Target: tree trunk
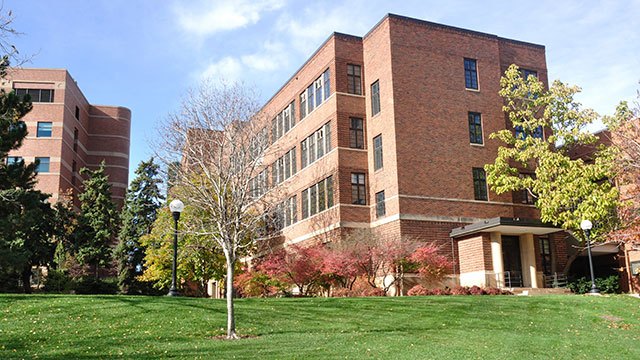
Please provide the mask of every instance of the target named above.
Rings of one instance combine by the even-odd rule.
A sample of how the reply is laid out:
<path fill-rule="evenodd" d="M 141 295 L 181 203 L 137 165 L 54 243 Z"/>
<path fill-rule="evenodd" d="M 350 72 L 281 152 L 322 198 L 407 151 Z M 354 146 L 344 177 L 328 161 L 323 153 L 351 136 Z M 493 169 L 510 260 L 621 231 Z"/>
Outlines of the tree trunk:
<path fill-rule="evenodd" d="M 228 260 L 227 263 L 226 289 L 227 309 L 227 339 L 237 339 L 235 324 L 234 307 L 234 289 L 233 285 L 234 273 L 234 263 Z"/>
<path fill-rule="evenodd" d="M 32 273 L 31 269 L 31 265 L 26 265 L 21 274 L 22 284 L 23 282 L 23 289 L 26 294 L 31 294 L 32 291 L 30 282 Z"/>

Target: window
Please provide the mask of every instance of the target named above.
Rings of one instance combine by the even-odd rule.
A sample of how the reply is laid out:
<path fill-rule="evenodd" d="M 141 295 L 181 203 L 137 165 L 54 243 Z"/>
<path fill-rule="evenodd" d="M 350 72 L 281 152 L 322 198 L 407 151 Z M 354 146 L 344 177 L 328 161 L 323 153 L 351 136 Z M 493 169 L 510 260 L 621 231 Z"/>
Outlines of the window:
<path fill-rule="evenodd" d="M 301 142 L 301 168 L 305 167 L 326 154 L 331 151 L 331 138 L 330 123 L 327 123 Z"/>
<path fill-rule="evenodd" d="M 539 77 L 537 75 L 537 71 L 526 69 L 521 69 L 522 76 L 525 81 L 528 80 L 529 76 L 534 76 L 535 78 Z"/>
<path fill-rule="evenodd" d="M 281 157 L 276 160 L 272 165 L 272 184 L 274 185 L 279 184 L 290 177 L 296 173 L 296 148 L 294 147 L 286 153 Z"/>
<path fill-rule="evenodd" d="M 481 113 L 469 112 L 468 115 L 469 128 L 470 144 L 483 144 L 482 124 L 481 119 Z"/>
<path fill-rule="evenodd" d="M 271 129 L 272 136 L 271 137 L 271 142 L 274 142 L 288 132 L 295 124 L 295 104 L 296 103 L 292 102 L 283 110 L 272 120 Z"/>
<path fill-rule="evenodd" d="M 78 120 L 80 120 L 80 110 L 78 106 L 75 106 L 75 118 Z"/>
<path fill-rule="evenodd" d="M 520 139 L 522 140 L 526 139 L 529 135 L 520 124 L 515 127 L 515 135 L 516 139 Z M 535 138 L 539 139 L 543 139 L 543 131 L 542 126 L 537 126 L 531 134 L 532 137 Z"/>
<path fill-rule="evenodd" d="M 473 89 L 477 90 L 478 86 L 477 67 L 476 60 L 474 59 L 464 58 L 465 81 L 465 87 L 468 89 Z"/>
<path fill-rule="evenodd" d="M 255 177 L 250 181 L 250 196 L 254 198 L 261 197 L 265 192 L 267 188 L 267 177 L 266 170 L 264 170 Z"/>
<path fill-rule="evenodd" d="M 333 189 L 332 176 L 330 176 L 304 190 L 302 193 L 302 219 L 306 218 L 333 206 Z"/>
<path fill-rule="evenodd" d="M 474 194 L 475 200 L 488 200 L 487 187 L 485 170 L 482 168 L 473 168 L 473 174 Z"/>
<path fill-rule="evenodd" d="M 23 158 L 19 156 L 8 156 L 6 160 L 7 165 L 16 165 L 20 164 L 23 160 Z"/>
<path fill-rule="evenodd" d="M 373 139 L 374 145 L 374 169 L 377 170 L 381 169 L 383 166 L 383 154 L 382 141 L 382 137 L 383 136 L 379 135 Z"/>
<path fill-rule="evenodd" d="M 301 119 L 305 118 L 307 113 L 306 96 L 304 92 L 300 95 L 300 119 Z"/>
<path fill-rule="evenodd" d="M 533 205 L 531 204 L 535 204 L 535 198 L 531 192 L 527 189 L 522 189 L 524 190 L 515 191 L 513 194 L 514 199 L 514 203 L 519 203 Z M 520 173 L 519 176 L 521 179 L 526 177 L 535 179 L 535 173 Z"/>
<path fill-rule="evenodd" d="M 380 99 L 379 86 L 379 82 L 377 79 L 371 86 L 371 100 L 372 112 L 372 116 L 378 114 L 380 111 Z"/>
<path fill-rule="evenodd" d="M 352 173 L 351 176 L 352 200 L 352 204 L 362 205 L 366 205 L 366 196 L 365 177 L 365 173 Z"/>
<path fill-rule="evenodd" d="M 54 98 L 54 90 L 48 89 L 15 89 L 16 95 L 23 98 L 26 94 L 30 96 L 32 102 L 45 102 L 49 103 L 53 102 Z"/>
<path fill-rule="evenodd" d="M 289 226 L 297 222 L 297 196 L 295 195 L 285 200 L 284 205 L 284 227 Z"/>
<path fill-rule="evenodd" d="M 364 147 L 363 118 L 350 118 L 350 147 L 352 148 L 363 149 Z"/>
<path fill-rule="evenodd" d="M 540 237 L 539 240 L 540 252 L 542 263 L 542 270 L 545 275 L 552 275 L 552 262 L 551 249 L 550 242 L 548 237 Z"/>
<path fill-rule="evenodd" d="M 40 163 L 36 166 L 36 173 L 48 173 L 50 170 L 50 158 L 48 157 L 36 157 L 35 160 Z"/>
<path fill-rule="evenodd" d="M 37 125 L 37 137 L 51 137 L 52 135 L 52 122 L 38 122 Z"/>
<path fill-rule="evenodd" d="M 306 189 L 302 192 L 302 219 L 304 219 L 308 217 L 309 215 L 308 202 L 309 204 L 309 191 L 310 190 Z"/>
<path fill-rule="evenodd" d="M 347 69 L 348 89 L 348 93 L 353 94 L 362 95 L 361 80 L 361 65 L 347 64 Z"/>
<path fill-rule="evenodd" d="M 79 135 L 78 130 L 77 128 L 74 128 L 73 151 L 76 152 L 77 152 L 78 143 L 78 139 Z"/>
<path fill-rule="evenodd" d="M 323 72 L 324 73 L 310 84 L 307 89 L 300 94 L 300 102 L 301 106 L 300 115 L 300 119 L 305 117 L 317 107 L 327 100 L 330 94 L 330 79 L 329 68 Z"/>
<path fill-rule="evenodd" d="M 385 216 L 386 212 L 385 203 L 385 195 L 384 191 L 381 191 L 375 194 L 376 204 L 376 217 L 381 217 Z"/>

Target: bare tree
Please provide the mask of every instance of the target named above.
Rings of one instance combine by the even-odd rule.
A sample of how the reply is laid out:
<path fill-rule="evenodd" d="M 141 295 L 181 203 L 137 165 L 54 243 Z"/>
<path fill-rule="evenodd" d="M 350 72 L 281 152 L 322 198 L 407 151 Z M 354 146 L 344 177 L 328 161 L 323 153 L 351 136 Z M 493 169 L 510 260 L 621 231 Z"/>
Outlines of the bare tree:
<path fill-rule="evenodd" d="M 198 88 L 188 92 L 181 104 L 179 111 L 170 115 L 160 130 L 163 141 L 157 146 L 159 158 L 175 173 L 172 186 L 178 187 L 186 205 L 193 207 L 206 216 L 196 216 L 184 227 L 191 233 L 209 236 L 221 247 L 226 259 L 227 339 L 237 339 L 234 314 L 234 293 L 233 289 L 234 267 L 238 259 L 250 249 L 264 226 L 264 214 L 269 213 L 278 201 L 275 191 L 267 191 L 265 165 L 275 154 L 274 146 L 269 146 L 267 124 L 269 116 L 261 112 L 255 94 L 241 84 L 215 83 L 209 80 L 202 83 Z M 180 166 L 170 166 L 180 160 Z"/>

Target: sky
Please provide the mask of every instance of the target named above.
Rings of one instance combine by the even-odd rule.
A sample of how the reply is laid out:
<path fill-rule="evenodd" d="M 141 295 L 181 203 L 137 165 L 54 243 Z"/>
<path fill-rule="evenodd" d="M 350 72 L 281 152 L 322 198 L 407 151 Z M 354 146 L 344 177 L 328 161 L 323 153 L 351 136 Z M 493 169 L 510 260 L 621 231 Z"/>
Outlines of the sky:
<path fill-rule="evenodd" d="M 26 67 L 68 69 L 91 104 L 126 106 L 132 110 L 130 181 L 138 163 L 152 156 L 151 140 L 158 135 L 157 124 L 177 109 L 182 95 L 207 77 L 242 82 L 256 89 L 265 103 L 334 31 L 362 36 L 388 13 L 392 13 L 534 43 L 545 45 L 549 80 L 559 79 L 566 83 L 578 85 L 584 90 L 578 97 L 579 101 L 601 114 L 611 114 L 620 100 L 636 101 L 640 75 L 640 0 L 580 1 L 539 0 L 519 1 L 406 0 L 400 1 L 368 0 L 339 1 L 259 0 L 182 0 L 4 0 L 2 12 L 12 11 L 14 18 L 13 27 L 23 34 L 13 40 L 21 54 L 32 56 Z"/>

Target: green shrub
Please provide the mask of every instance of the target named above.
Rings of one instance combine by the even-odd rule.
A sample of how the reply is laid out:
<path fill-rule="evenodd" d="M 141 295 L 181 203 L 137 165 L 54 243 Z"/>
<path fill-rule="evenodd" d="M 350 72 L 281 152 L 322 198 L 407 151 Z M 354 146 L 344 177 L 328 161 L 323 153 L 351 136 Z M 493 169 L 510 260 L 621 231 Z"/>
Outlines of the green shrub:
<path fill-rule="evenodd" d="M 67 275 L 65 271 L 61 270 L 49 270 L 44 284 L 44 292 L 69 292 L 74 288 L 74 284 L 71 278 Z"/>
<path fill-rule="evenodd" d="M 78 294 L 116 294 L 118 290 L 117 278 L 99 279 L 90 276 L 82 278 L 75 284 L 75 292 Z"/>
<path fill-rule="evenodd" d="M 613 275 L 603 278 L 596 278 L 595 283 L 601 293 L 613 294 L 614 293 L 619 293 L 619 275 Z M 577 294 L 583 294 L 591 292 L 591 279 L 584 277 L 569 282 L 568 287 L 571 291 Z"/>

